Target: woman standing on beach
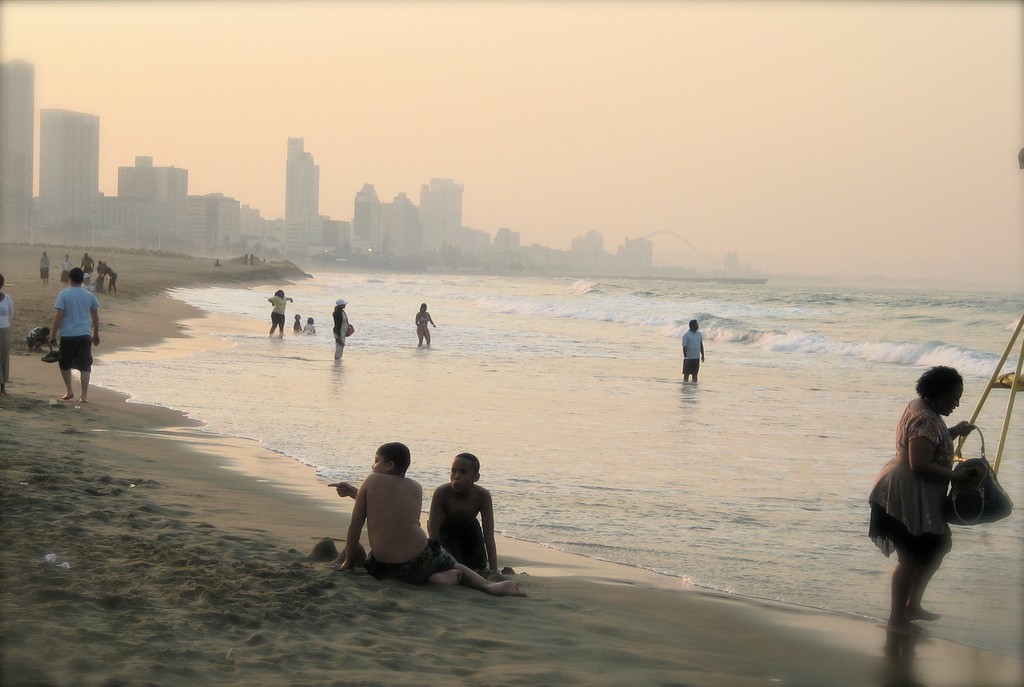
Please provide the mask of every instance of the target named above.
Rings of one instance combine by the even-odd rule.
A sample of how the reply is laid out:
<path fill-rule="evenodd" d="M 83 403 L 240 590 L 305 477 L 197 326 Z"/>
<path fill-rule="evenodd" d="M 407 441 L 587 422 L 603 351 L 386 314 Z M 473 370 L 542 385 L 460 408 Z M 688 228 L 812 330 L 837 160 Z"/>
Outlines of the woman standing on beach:
<path fill-rule="evenodd" d="M 14 308 L 12 299 L 2 291 L 5 282 L 2 274 L 0 274 L 0 396 L 6 396 L 5 386 L 10 380 L 10 326 L 13 319 Z"/>
<path fill-rule="evenodd" d="M 938 365 L 923 373 L 916 384 L 917 398 L 908 404 L 898 424 L 896 456 L 884 466 L 875 483 L 869 498 L 871 511 L 868 535 L 887 557 L 896 550 L 898 558 L 891 580 L 891 609 L 888 624 L 889 629 L 920 632 L 912 620 L 934 620 L 941 616 L 923 609 L 921 603 L 926 587 L 952 545 L 950 530 L 942 513 L 947 490 L 951 481 L 970 481 L 969 476 L 953 472 L 953 439 L 968 435 L 976 427 L 965 420 L 948 429 L 942 419 L 958 407 L 964 386 L 961 375 L 953 368 Z"/>
<path fill-rule="evenodd" d="M 62 286 L 67 286 L 69 283 L 69 273 L 73 266 L 73 265 L 68 254 L 66 254 L 61 264 L 61 277 L 60 277 Z"/>
<path fill-rule="evenodd" d="M 343 357 L 345 342 L 348 334 L 349 322 L 345 308 L 347 301 L 343 299 L 338 299 L 333 314 L 334 325 L 333 330 L 336 346 L 334 360 L 339 360 Z"/>
<path fill-rule="evenodd" d="M 273 336 L 275 329 L 279 331 L 279 336 L 283 337 L 285 321 L 285 311 L 287 302 L 294 302 L 292 298 L 286 297 L 283 290 L 278 290 L 273 297 L 267 299 L 273 306 L 271 317 L 272 325 L 270 331 L 269 336 Z"/>

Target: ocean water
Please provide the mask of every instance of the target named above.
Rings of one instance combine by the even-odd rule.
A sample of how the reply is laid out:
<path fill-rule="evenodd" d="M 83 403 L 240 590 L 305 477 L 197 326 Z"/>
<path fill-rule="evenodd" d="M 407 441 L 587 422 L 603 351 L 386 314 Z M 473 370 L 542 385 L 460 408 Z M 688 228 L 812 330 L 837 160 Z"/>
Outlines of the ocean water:
<path fill-rule="evenodd" d="M 93 374 L 94 383 L 130 394 L 133 401 L 178 409 L 205 423 L 208 432 L 255 439 L 283 457 L 313 465 L 324 480 L 359 481 L 368 472 L 378 444 L 402 440 L 413 450 L 411 476 L 424 484 L 425 494 L 446 480 L 452 456 L 472 451 L 482 460 L 482 484 L 494 494 L 496 526 L 504 535 L 593 558 L 647 569 L 715 590 L 883 619 L 887 616 L 891 565 L 867 538 L 867 494 L 879 469 L 893 454 L 896 423 L 922 371 L 935 364 L 954 365 L 965 377 L 965 395 L 949 422 L 969 419 L 1024 310 L 1021 294 L 713 283 L 632 279 L 508 278 L 477 276 L 322 274 L 302 283 L 244 288 L 177 289 L 172 295 L 209 313 L 191 347 L 172 344 L 103 356 Z M 1018 505 L 1017 513 L 1000 523 L 954 530 L 954 549 L 929 587 L 925 606 L 944 615 L 928 627 L 931 634 L 1021 657 L 1024 585 L 1024 400 L 1006 438 L 1000 480 Z M 699 319 L 707 353 L 698 384 L 682 383 L 680 338 L 691 318 Z M 994 390 L 980 418 L 990 460 L 995 456 L 1009 392 Z M 334 362 L 330 311 L 342 296 L 356 330 L 340 363 Z M 268 339 L 270 296 L 279 287 L 291 297 L 286 337 Z M 413 316 L 424 301 L 437 324 L 431 349 L 417 348 Z M 320 331 L 315 337 L 290 334 L 295 313 L 314 318 Z M 963 448 L 969 458 L 980 451 L 975 434 Z"/>

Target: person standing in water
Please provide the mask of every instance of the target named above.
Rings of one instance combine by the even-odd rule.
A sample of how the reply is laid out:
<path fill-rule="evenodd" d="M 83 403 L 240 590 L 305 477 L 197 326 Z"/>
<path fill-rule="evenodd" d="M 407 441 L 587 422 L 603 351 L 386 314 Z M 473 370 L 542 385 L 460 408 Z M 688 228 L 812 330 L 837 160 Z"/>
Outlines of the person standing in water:
<path fill-rule="evenodd" d="M 427 347 L 430 347 L 431 340 L 429 331 L 428 324 L 436 327 L 427 309 L 427 303 L 422 303 L 415 317 L 415 322 L 417 329 L 418 341 L 419 339 L 418 347 L 423 347 L 425 341 Z"/>
<path fill-rule="evenodd" d="M 692 382 L 697 382 L 700 365 L 704 360 L 703 335 L 698 331 L 699 327 L 697 319 L 692 319 L 689 323 L 689 330 L 682 336 L 682 344 L 684 356 L 683 365 L 683 381 L 687 382 L 692 375 Z"/>
<path fill-rule="evenodd" d="M 279 290 L 275 292 L 274 296 L 267 299 L 273 306 L 271 317 L 272 325 L 270 331 L 269 336 L 273 336 L 276 329 L 279 333 L 279 337 L 283 337 L 285 321 L 285 311 L 287 302 L 294 302 L 292 298 L 286 297 L 283 290 Z"/>
<path fill-rule="evenodd" d="M 338 299 L 333 314 L 334 325 L 333 330 L 336 346 L 334 360 L 339 360 L 343 357 L 345 342 L 349 325 L 348 317 L 345 308 L 347 301 L 343 299 Z"/>

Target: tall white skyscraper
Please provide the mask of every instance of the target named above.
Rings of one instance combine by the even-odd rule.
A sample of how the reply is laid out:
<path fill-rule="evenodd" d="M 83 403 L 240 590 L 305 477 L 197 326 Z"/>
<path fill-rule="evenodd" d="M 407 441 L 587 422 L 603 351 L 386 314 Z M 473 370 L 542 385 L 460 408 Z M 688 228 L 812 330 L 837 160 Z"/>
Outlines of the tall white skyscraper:
<path fill-rule="evenodd" d="M 450 243 L 462 226 L 462 210 L 463 186 L 450 179 L 436 179 L 431 179 L 430 184 L 421 186 L 420 205 L 420 217 L 422 228 L 422 246 L 425 251 L 437 251 L 446 243 Z"/>
<path fill-rule="evenodd" d="M 289 138 L 286 173 L 286 195 L 285 218 L 288 223 L 296 225 L 305 239 L 306 243 L 320 243 L 319 236 L 319 167 L 315 163 L 312 155 L 304 151 L 304 138 Z"/>
<path fill-rule="evenodd" d="M 27 241 L 31 238 L 34 156 L 34 65 L 21 60 L 0 63 L 0 239 L 15 241 Z"/>
<path fill-rule="evenodd" d="M 43 109 L 40 114 L 40 224 L 68 238 L 91 239 L 89 231 L 95 227 L 98 218 L 99 198 L 99 116 L 56 109 Z"/>

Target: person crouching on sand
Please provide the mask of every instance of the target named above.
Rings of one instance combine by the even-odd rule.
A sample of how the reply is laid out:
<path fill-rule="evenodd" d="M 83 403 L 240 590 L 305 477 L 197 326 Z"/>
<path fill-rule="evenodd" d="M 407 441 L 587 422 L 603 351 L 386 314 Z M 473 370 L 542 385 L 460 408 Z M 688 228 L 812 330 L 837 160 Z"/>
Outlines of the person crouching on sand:
<path fill-rule="evenodd" d="M 437 541 L 430 541 L 420 525 L 423 489 L 419 483 L 404 476 L 411 462 L 410 450 L 403 443 L 393 442 L 380 446 L 375 455 L 372 471 L 358 488 L 344 482 L 327 485 L 335 488 L 339 496 L 355 499 L 346 539 L 345 558 L 340 570 L 351 570 L 360 558 L 360 539 L 364 523 L 367 527 L 371 551 L 365 562 L 366 570 L 377 579 L 395 579 L 411 583 L 460 584 L 494 595 L 507 596 L 523 596 L 514 580 L 490 582 L 453 558 Z"/>

